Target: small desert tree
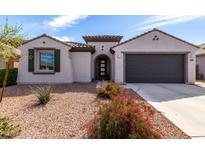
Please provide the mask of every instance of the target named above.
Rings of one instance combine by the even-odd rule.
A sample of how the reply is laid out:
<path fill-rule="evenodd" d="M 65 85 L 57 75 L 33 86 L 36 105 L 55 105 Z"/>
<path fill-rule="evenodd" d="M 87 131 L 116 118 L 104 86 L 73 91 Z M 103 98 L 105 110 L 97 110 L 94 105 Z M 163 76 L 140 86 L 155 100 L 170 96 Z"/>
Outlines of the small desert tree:
<path fill-rule="evenodd" d="M 9 25 L 8 23 L 8 19 L 6 19 L 6 21 L 5 25 L 1 25 L 0 28 L 0 59 L 4 62 L 6 63 L 6 70 L 4 76 L 3 84 L 1 93 L 0 98 L 0 103 L 2 100 L 3 96 L 5 87 L 6 87 L 7 80 L 9 72 L 9 62 L 18 58 L 20 54 L 20 51 L 16 48 L 18 47 L 22 44 L 24 39 L 24 35 L 22 33 L 22 25 Z"/>

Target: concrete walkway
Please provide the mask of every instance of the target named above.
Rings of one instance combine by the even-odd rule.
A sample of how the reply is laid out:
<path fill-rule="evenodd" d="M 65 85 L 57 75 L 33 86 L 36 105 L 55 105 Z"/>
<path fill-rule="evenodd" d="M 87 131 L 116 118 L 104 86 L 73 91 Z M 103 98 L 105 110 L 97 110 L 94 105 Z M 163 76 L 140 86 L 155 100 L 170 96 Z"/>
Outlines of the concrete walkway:
<path fill-rule="evenodd" d="M 126 86 L 133 89 L 135 91 L 136 91 L 145 99 L 158 110 L 162 112 L 165 116 L 192 138 L 205 138 L 205 88 L 199 87 L 194 85 L 178 84 L 127 84 Z"/>
<path fill-rule="evenodd" d="M 105 85 L 109 82 L 107 81 L 98 81 L 96 85 L 96 89 L 99 89 L 101 87 L 99 86 Z"/>

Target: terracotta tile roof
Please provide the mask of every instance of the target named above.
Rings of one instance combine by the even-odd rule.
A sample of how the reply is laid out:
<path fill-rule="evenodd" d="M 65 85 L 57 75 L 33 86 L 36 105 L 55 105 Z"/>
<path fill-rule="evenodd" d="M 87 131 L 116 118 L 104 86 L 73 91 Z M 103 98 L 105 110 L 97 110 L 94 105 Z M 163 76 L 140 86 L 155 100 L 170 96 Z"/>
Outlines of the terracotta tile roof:
<path fill-rule="evenodd" d="M 199 56 L 204 55 L 205 57 L 205 43 L 203 44 L 197 45 L 200 47 L 196 52 L 196 56 Z"/>
<path fill-rule="evenodd" d="M 143 36 L 154 31 L 157 31 L 169 36 L 183 42 L 190 45 L 195 47 L 198 48 L 199 48 L 199 47 L 193 44 L 181 39 L 174 36 L 165 32 L 155 28 L 142 34 L 137 36 L 125 41 L 118 44 L 112 47 L 112 49 L 116 47 L 131 41 L 138 38 Z"/>
<path fill-rule="evenodd" d="M 122 38 L 122 36 L 116 35 L 85 35 L 87 36 L 83 36 L 83 40 L 84 39 L 86 43 L 89 42 L 120 42 Z"/>
<path fill-rule="evenodd" d="M 95 47 L 87 44 L 75 42 L 64 42 L 70 45 L 71 46 L 73 47 L 69 50 L 72 52 L 89 52 L 94 53 L 95 51 Z"/>
<path fill-rule="evenodd" d="M 72 47 L 85 48 L 93 48 L 95 47 L 87 44 L 75 42 L 68 41 L 70 42 L 64 42 L 66 43 L 72 46 Z"/>

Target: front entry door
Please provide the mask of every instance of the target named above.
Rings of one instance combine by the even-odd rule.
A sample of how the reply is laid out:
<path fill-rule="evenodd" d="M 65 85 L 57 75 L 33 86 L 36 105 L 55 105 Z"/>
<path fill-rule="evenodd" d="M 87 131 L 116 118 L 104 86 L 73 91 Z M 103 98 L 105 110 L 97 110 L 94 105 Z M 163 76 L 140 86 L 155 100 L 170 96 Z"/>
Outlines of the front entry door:
<path fill-rule="evenodd" d="M 99 70 L 98 74 L 99 73 L 98 75 L 100 79 L 106 79 L 107 75 L 107 59 L 105 58 L 99 58 L 99 68 L 98 66 Z"/>

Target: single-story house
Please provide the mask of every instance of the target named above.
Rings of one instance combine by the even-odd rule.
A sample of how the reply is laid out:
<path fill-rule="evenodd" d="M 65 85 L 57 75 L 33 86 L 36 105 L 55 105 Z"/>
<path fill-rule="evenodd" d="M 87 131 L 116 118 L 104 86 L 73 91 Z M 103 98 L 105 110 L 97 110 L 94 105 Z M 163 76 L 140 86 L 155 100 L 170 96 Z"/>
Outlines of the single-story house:
<path fill-rule="evenodd" d="M 200 47 L 196 52 L 196 57 L 197 71 L 197 79 L 202 80 L 204 80 L 205 78 L 205 44 L 202 44 L 198 46 Z"/>
<path fill-rule="evenodd" d="M 196 65 L 196 60 L 195 53 L 199 46 L 197 46 L 157 29 L 153 29 L 143 34 L 123 42 L 121 42 L 122 36 L 114 35 L 106 35 L 82 36 L 86 43 L 68 42 L 63 42 L 45 34 L 34 38 L 25 42 L 20 46 L 21 54 L 17 83 L 61 83 L 84 82 L 90 82 L 93 80 L 112 80 L 118 83 L 174 83 L 195 83 Z"/>

